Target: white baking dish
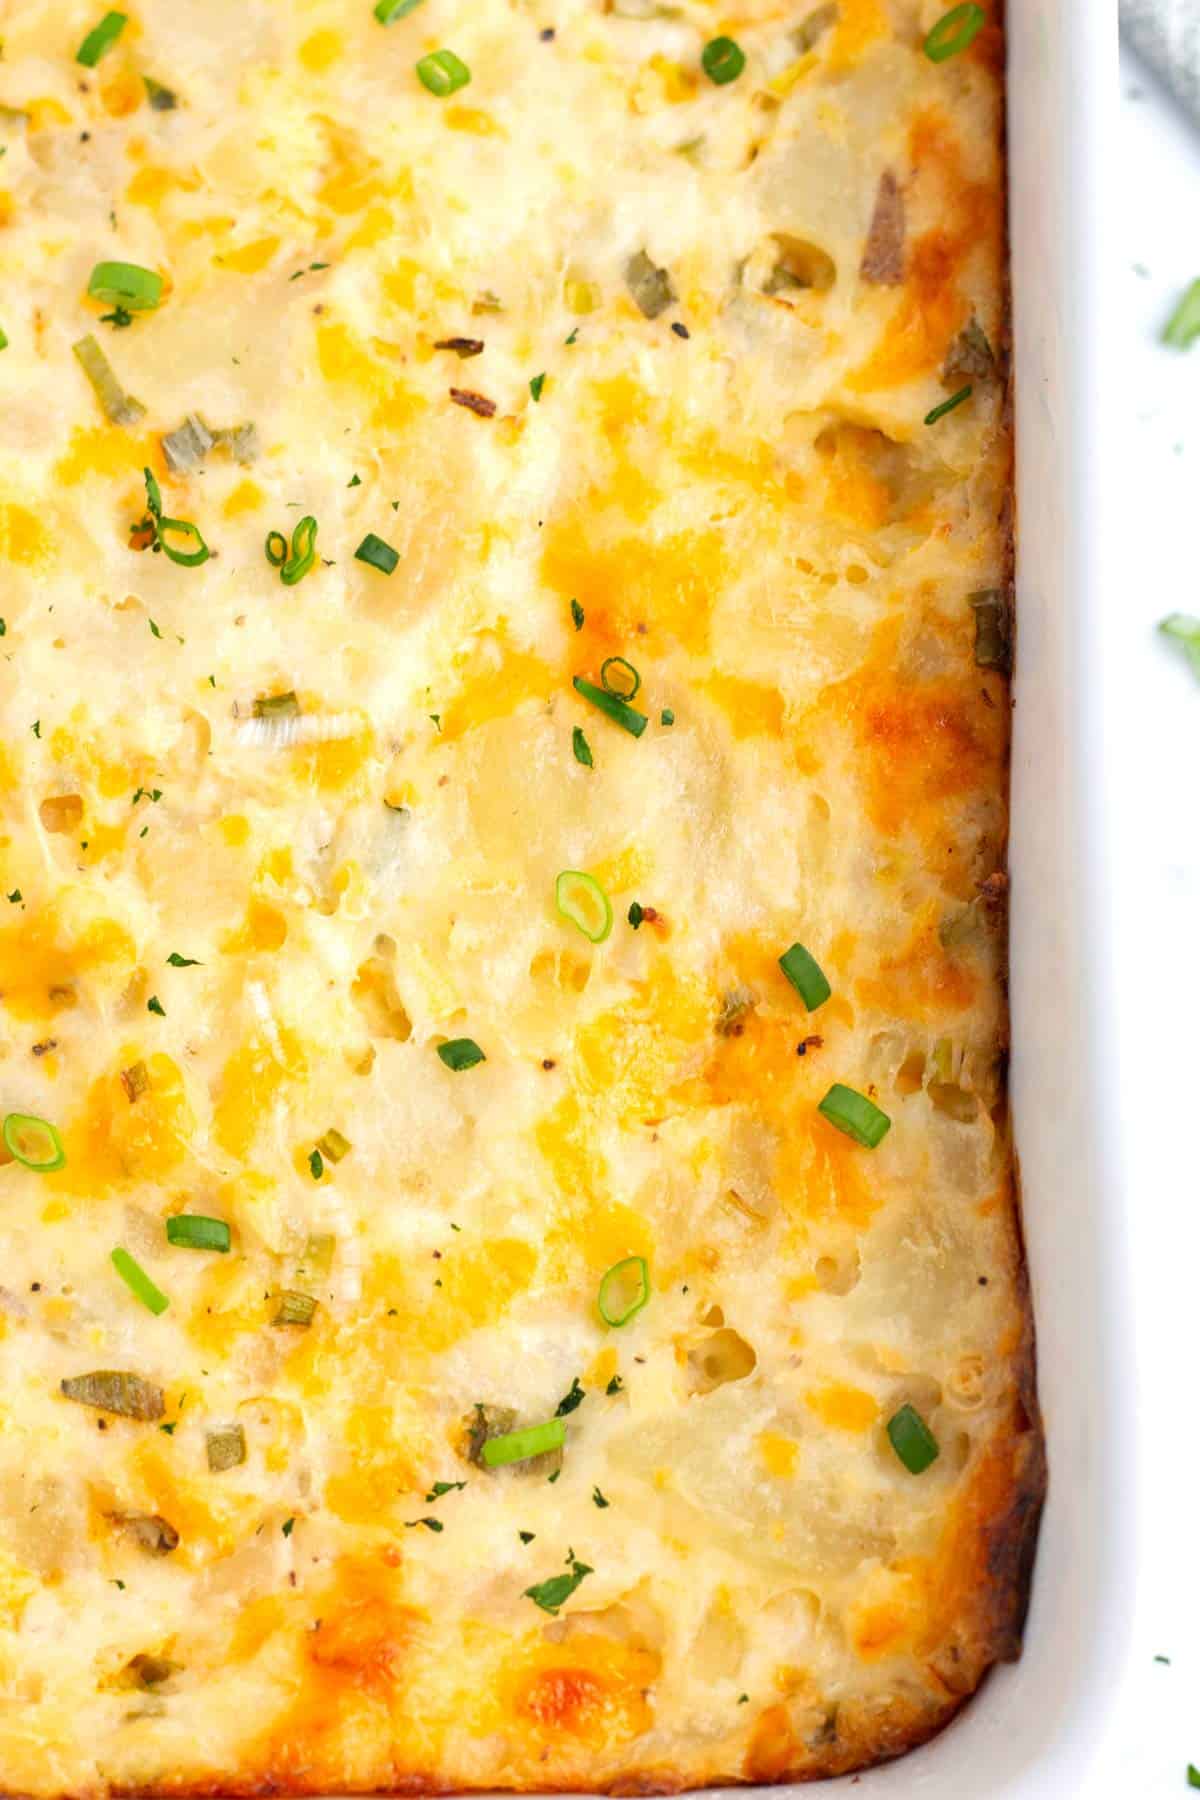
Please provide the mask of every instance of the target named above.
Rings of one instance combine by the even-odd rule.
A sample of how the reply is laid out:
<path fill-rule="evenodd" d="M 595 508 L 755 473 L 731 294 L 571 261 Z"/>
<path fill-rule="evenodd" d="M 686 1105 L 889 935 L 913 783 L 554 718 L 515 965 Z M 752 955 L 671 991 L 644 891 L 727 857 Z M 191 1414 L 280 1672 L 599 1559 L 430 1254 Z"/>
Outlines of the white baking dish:
<path fill-rule="evenodd" d="M 1125 1656 L 1135 1560 L 1128 1432 L 1134 1428 L 1121 1216 L 1117 1096 L 1113 1093 L 1103 868 L 1101 693 L 1088 633 L 1104 572 L 1100 413 L 1112 370 L 1101 362 L 1100 321 L 1109 268 L 1102 251 L 1105 162 L 1117 91 L 1117 0 L 1007 0 L 1010 193 L 1018 463 L 1017 655 L 1011 866 L 1012 1091 L 1050 1473 L 1023 1658 L 995 1672 L 956 1722 L 926 1748 L 856 1779 L 854 1795 L 911 1800 L 1055 1800 L 1111 1789 L 1088 1778 L 1102 1745 Z M 821 1791 L 849 1793 L 850 1777 Z"/>
<path fill-rule="evenodd" d="M 1103 871 L 1102 695 L 1087 643 L 1105 570 L 1099 417 L 1112 369 L 1102 361 L 1100 330 L 1109 266 L 1102 249 L 1105 168 L 1117 89 L 1117 0 L 1007 0 L 1010 197 L 1017 429 L 1017 654 L 1011 866 L 1012 1091 L 1050 1473 L 1023 1658 L 993 1675 L 956 1723 L 925 1749 L 861 1778 L 854 1794 L 922 1800 L 1054 1800 L 1107 1790 L 1087 1778 L 1102 1745 L 1128 1642 L 1134 1538 L 1128 1429 L 1133 1427 L 1119 1178 L 1118 1103 L 1113 1091 Z"/>

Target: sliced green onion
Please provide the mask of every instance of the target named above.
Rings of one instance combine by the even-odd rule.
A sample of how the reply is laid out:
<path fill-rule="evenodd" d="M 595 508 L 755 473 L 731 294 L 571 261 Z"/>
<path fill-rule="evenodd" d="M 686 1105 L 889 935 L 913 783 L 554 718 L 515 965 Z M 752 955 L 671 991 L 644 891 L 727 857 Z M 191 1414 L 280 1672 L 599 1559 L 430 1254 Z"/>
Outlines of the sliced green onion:
<path fill-rule="evenodd" d="M 566 1427 L 561 1417 L 556 1417 L 542 1423 L 487 1439 L 481 1447 L 480 1459 L 485 1467 L 497 1467 L 525 1461 L 562 1447 L 566 1438 Z"/>
<path fill-rule="evenodd" d="M 144 75 L 142 79 L 146 90 L 149 106 L 156 111 L 167 111 L 177 109 L 178 99 L 175 92 L 151 77 Z"/>
<path fill-rule="evenodd" d="M 297 1278 L 310 1282 L 319 1282 L 327 1279 L 331 1271 L 336 1247 L 336 1237 L 331 1233 L 316 1233 L 308 1236 L 303 1257 L 297 1266 Z"/>
<path fill-rule="evenodd" d="M 1200 679 L 1200 618 L 1175 613 L 1162 620 L 1158 627 L 1161 632 L 1180 644 L 1186 655 L 1194 674 Z"/>
<path fill-rule="evenodd" d="M 348 1154 L 352 1147 L 350 1142 L 337 1128 L 329 1128 L 317 1142 L 317 1148 L 327 1160 L 337 1164 Z"/>
<path fill-rule="evenodd" d="M 605 1323 L 614 1328 L 622 1327 L 644 1308 L 650 1298 L 650 1279 L 646 1259 L 636 1256 L 624 1259 L 613 1265 L 605 1274 L 600 1283 L 597 1298 L 598 1310 Z"/>
<path fill-rule="evenodd" d="M 471 81 L 470 68 L 450 49 L 440 49 L 418 60 L 415 66 L 418 78 L 427 90 L 437 97 L 446 97 L 464 87 Z"/>
<path fill-rule="evenodd" d="M 93 29 L 85 36 L 76 53 L 76 62 L 89 68 L 95 67 L 101 58 L 120 36 L 127 22 L 127 15 L 117 11 L 109 11 Z"/>
<path fill-rule="evenodd" d="M 246 1459 L 246 1445 L 244 1429 L 240 1423 L 206 1433 L 206 1451 L 208 1467 L 211 1472 L 221 1472 L 244 1463 Z"/>
<path fill-rule="evenodd" d="M 163 278 L 154 271 L 129 263 L 105 260 L 95 265 L 89 278 L 87 292 L 91 298 L 110 306 L 120 306 L 131 312 L 156 309 L 162 301 Z"/>
<path fill-rule="evenodd" d="M 393 573 L 399 562 L 399 553 L 374 533 L 367 533 L 355 552 L 355 558 L 375 568 L 386 575 Z"/>
<path fill-rule="evenodd" d="M 540 402 L 546 380 L 546 374 L 543 372 L 530 379 L 529 388 L 532 399 L 535 403 Z"/>
<path fill-rule="evenodd" d="M 317 1304 L 315 1297 L 296 1290 L 283 1290 L 279 1296 L 279 1303 L 272 1321 L 273 1326 L 308 1328 L 312 1324 Z"/>
<path fill-rule="evenodd" d="M 374 10 L 374 16 L 381 25 L 388 26 L 403 19 L 420 4 L 422 0 L 377 0 Z"/>
<path fill-rule="evenodd" d="M 967 49 L 984 25 L 986 18 L 983 6 L 971 2 L 955 6 L 934 25 L 925 38 L 924 49 L 926 56 L 935 63 L 943 62 Z"/>
<path fill-rule="evenodd" d="M 610 900 L 595 878 L 583 871 L 566 870 L 557 875 L 555 887 L 555 904 L 558 912 L 594 944 L 605 942 L 613 927 L 613 912 Z"/>
<path fill-rule="evenodd" d="M 118 1247 L 111 1251 L 111 1261 L 118 1274 L 135 1296 L 155 1315 L 160 1315 L 167 1310 L 169 1303 L 167 1298 L 131 1255 L 124 1248 Z"/>
<path fill-rule="evenodd" d="M 577 726 L 573 728 L 572 745 L 574 759 L 583 766 L 591 768 L 595 765 L 591 749 L 587 739 L 582 729 Z"/>
<path fill-rule="evenodd" d="M 744 53 L 734 40 L 726 36 L 719 36 L 706 44 L 701 55 L 701 62 L 704 72 L 715 85 L 725 85 L 734 81 L 743 71 L 746 59 Z"/>
<path fill-rule="evenodd" d="M 924 425 L 932 426 L 971 397 L 973 390 L 972 385 L 968 384 L 931 410 L 924 418 Z"/>
<path fill-rule="evenodd" d="M 798 993 L 809 1011 L 814 1011 L 829 999 L 832 991 L 828 980 L 812 955 L 800 943 L 794 943 L 779 959 L 779 965 L 788 980 Z"/>
<path fill-rule="evenodd" d="M 907 1470 L 914 1475 L 924 1472 L 939 1456 L 939 1447 L 936 1439 L 919 1412 L 910 1404 L 905 1403 L 887 1422 L 886 1430 L 895 1453 Z"/>
<path fill-rule="evenodd" d="M 209 1216 L 180 1214 L 168 1217 L 166 1221 L 166 1234 L 168 1242 L 174 1246 L 228 1253 L 231 1247 L 231 1230 L 227 1222 Z"/>
<path fill-rule="evenodd" d="M 639 902 L 633 901 L 630 906 L 627 913 L 628 922 L 635 931 L 639 929 L 645 918 L 645 910 Z"/>
<path fill-rule="evenodd" d="M 670 727 L 674 725 L 675 721 L 675 712 L 671 709 L 667 708 L 662 710 L 660 717 L 660 722 L 663 727 Z"/>
<path fill-rule="evenodd" d="M 211 553 L 195 523 L 163 516 L 158 520 L 158 540 L 154 548 L 162 551 L 174 564 L 187 567 L 199 566 L 208 560 Z M 167 533 L 180 534 L 184 543 L 195 547 L 187 550 L 169 543 Z"/>
<path fill-rule="evenodd" d="M 1183 350 L 1189 349 L 1200 333 L 1200 279 L 1192 282 L 1179 301 L 1162 333 L 1162 341 L 1169 346 Z"/>
<path fill-rule="evenodd" d="M 601 684 L 605 691 L 627 702 L 636 697 L 641 685 L 641 678 L 637 669 L 622 656 L 607 658 L 601 666 Z"/>
<path fill-rule="evenodd" d="M 1189 1763 L 1187 1767 L 1187 1775 L 1188 1785 L 1190 1789 L 1200 1789 L 1200 1770 L 1194 1765 Z M 1166 1659 L 1155 1659 L 1158 1660 L 1168 1660 Z"/>
<path fill-rule="evenodd" d="M 285 535 L 277 530 L 273 530 L 267 534 L 265 542 L 265 553 L 268 561 L 274 567 L 281 568 L 288 558 L 288 541 Z"/>
<path fill-rule="evenodd" d="M 163 1391 L 160 1387 L 131 1372 L 100 1370 L 61 1380 L 60 1388 L 64 1396 L 76 1402 L 101 1410 L 144 1421 L 155 1421 L 162 1418 L 165 1408 Z"/>
<path fill-rule="evenodd" d="M 253 717 L 260 719 L 272 719 L 291 718 L 299 716 L 301 711 L 297 696 L 292 690 L 284 693 L 256 697 L 253 703 Z"/>
<path fill-rule="evenodd" d="M 577 632 L 582 629 L 585 619 L 585 612 L 577 598 L 573 598 L 569 606 L 574 627 Z"/>
<path fill-rule="evenodd" d="M 145 416 L 145 407 L 137 399 L 126 393 L 94 336 L 89 334 L 72 345 L 72 350 L 96 394 L 105 415 L 111 423 L 123 426 L 132 426 Z"/>
<path fill-rule="evenodd" d="M 9 340 L 7 335 L 3 328 L 0 328 L 0 350 L 7 348 L 9 344 Z"/>
<path fill-rule="evenodd" d="M 611 720 L 635 737 L 640 737 L 646 728 L 648 721 L 647 717 L 616 695 L 612 694 L 581 677 L 573 678 L 573 685 L 577 692 Z"/>
<path fill-rule="evenodd" d="M 307 514 L 297 524 L 292 534 L 290 552 L 280 565 L 271 551 L 283 538 L 283 534 L 276 532 L 269 534 L 267 541 L 267 555 L 273 566 L 279 566 L 281 581 L 286 585 L 296 585 L 313 567 L 316 557 L 315 547 L 318 528 L 317 522 L 313 516 Z"/>
<path fill-rule="evenodd" d="M 868 1149 L 877 1147 L 892 1126 L 890 1118 L 861 1093 L 841 1083 L 835 1083 L 820 1103 L 819 1110 L 832 1125 Z"/>
<path fill-rule="evenodd" d="M 459 1072 L 472 1068 L 486 1060 L 485 1054 L 476 1042 L 469 1038 L 460 1038 L 447 1041 L 437 1046 L 437 1054 L 445 1066 L 452 1071 Z"/>
<path fill-rule="evenodd" d="M 310 1173 L 314 1181 L 319 1181 L 324 1175 L 324 1162 L 319 1150 L 315 1148 L 310 1153 L 308 1161 Z"/>
<path fill-rule="evenodd" d="M 5 1116 L 1 1130 L 5 1147 L 14 1160 L 30 1171 L 42 1173 L 52 1172 L 66 1165 L 66 1155 L 59 1132 L 54 1125 L 38 1117 L 13 1112 Z"/>

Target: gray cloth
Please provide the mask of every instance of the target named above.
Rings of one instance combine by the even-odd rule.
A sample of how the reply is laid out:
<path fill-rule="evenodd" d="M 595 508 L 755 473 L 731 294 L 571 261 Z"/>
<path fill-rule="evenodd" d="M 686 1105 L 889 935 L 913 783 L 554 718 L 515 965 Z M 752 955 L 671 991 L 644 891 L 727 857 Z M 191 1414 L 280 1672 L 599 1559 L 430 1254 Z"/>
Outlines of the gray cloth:
<path fill-rule="evenodd" d="M 1169 86 L 1183 106 L 1200 122 L 1200 0 L 1120 0 L 1121 28 L 1128 41 Z"/>

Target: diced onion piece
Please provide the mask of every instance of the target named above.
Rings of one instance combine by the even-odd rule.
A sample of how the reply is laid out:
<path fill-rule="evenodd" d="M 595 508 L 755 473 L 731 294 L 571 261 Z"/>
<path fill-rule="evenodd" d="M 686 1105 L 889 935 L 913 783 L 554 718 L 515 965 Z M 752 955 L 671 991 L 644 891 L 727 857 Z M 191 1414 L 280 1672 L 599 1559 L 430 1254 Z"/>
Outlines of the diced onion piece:
<path fill-rule="evenodd" d="M 90 333 L 72 345 L 73 352 L 92 386 L 106 416 L 111 423 L 123 426 L 133 426 L 145 416 L 145 407 L 137 400 L 125 392 L 94 336 Z"/>
<path fill-rule="evenodd" d="M 278 1306 L 272 1321 L 273 1325 L 281 1327 L 297 1327 L 306 1329 L 311 1326 L 316 1311 L 317 1301 L 312 1295 L 295 1290 L 284 1290 L 280 1293 Z"/>
<path fill-rule="evenodd" d="M 222 1472 L 245 1462 L 247 1453 L 244 1429 L 241 1424 L 234 1424 L 206 1433 L 206 1451 L 208 1467 L 211 1472 Z"/>
<path fill-rule="evenodd" d="M 143 1421 L 155 1421 L 162 1418 L 165 1410 L 163 1389 L 132 1372 L 101 1370 L 63 1379 L 60 1383 L 61 1392 L 69 1399 L 100 1410 Z"/>

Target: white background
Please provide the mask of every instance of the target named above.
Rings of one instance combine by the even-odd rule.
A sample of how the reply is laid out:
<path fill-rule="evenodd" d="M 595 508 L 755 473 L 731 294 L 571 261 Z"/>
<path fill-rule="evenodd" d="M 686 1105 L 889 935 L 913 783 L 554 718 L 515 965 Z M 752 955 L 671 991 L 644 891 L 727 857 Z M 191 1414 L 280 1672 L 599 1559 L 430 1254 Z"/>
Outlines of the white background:
<path fill-rule="evenodd" d="M 1119 396 L 1122 568 L 1093 627 L 1102 636 L 1107 732 L 1109 863 L 1120 1031 L 1112 1050 L 1122 1111 L 1135 1333 L 1138 1419 L 1112 1418 L 1110 1430 L 1129 1441 L 1138 1476 L 1140 1566 L 1126 1680 L 1087 1792 L 1136 1799 L 1185 1794 L 1188 1759 L 1200 1766 L 1200 1316 L 1200 683 L 1154 631 L 1158 619 L 1176 609 L 1200 616 L 1200 342 L 1186 355 L 1161 347 L 1158 336 L 1179 292 L 1200 275 L 1200 128 L 1185 120 L 1135 58 L 1123 60 L 1121 110 L 1114 123 L 1111 191 L 1120 261 L 1102 308 L 1118 328 L 1109 334 L 1114 392 Z"/>

